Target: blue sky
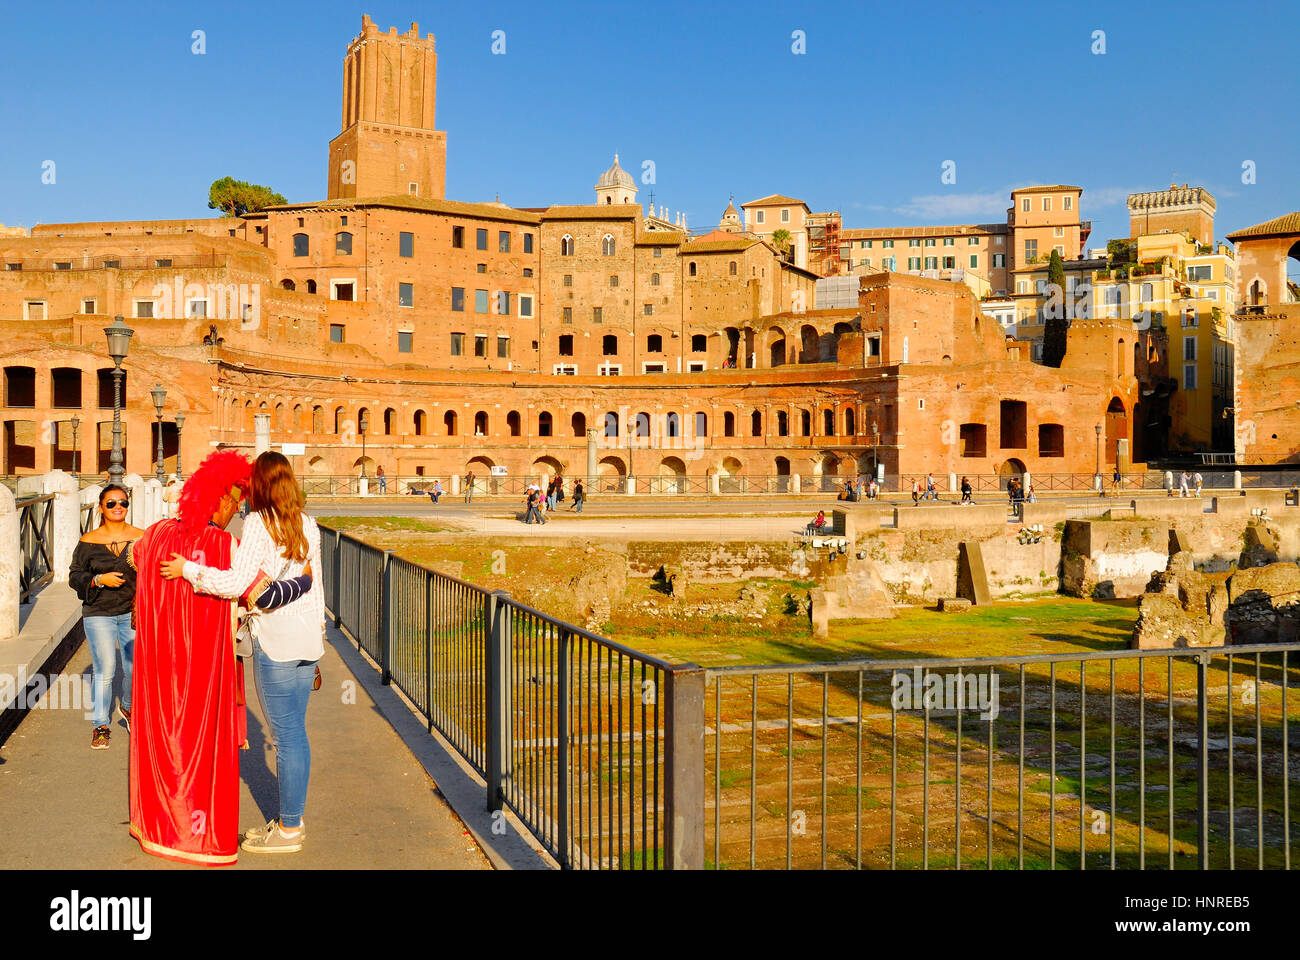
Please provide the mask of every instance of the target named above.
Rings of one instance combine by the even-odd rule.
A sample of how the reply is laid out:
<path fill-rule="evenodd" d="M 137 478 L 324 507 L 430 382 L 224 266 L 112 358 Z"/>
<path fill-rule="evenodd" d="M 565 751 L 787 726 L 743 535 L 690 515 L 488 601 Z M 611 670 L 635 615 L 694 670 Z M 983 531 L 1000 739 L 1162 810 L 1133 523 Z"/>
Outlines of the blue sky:
<path fill-rule="evenodd" d="M 436 35 L 439 59 L 437 126 L 448 133 L 447 197 L 534 206 L 592 201 L 592 186 L 615 152 L 634 176 L 653 160 L 655 202 L 686 213 L 693 230 L 715 224 L 732 193 L 740 202 L 778 191 L 803 199 L 815 210 L 840 209 L 847 227 L 1002 221 L 1012 186 L 1063 182 L 1083 186 L 1082 215 L 1093 220 L 1092 246 L 1126 233 L 1125 195 L 1184 182 L 1207 187 L 1218 199 L 1218 235 L 1300 208 L 1300 3 L 887 3 L 527 2 L 361 3 L 58 3 L 9 5 L 0 42 L 0 120 L 9 134 L 0 150 L 0 223 L 29 226 L 41 222 L 208 216 L 207 186 L 224 174 L 272 186 L 294 202 L 325 197 L 327 142 L 340 131 L 342 56 L 366 11 L 382 30 L 415 22 Z M 192 31 L 205 30 L 206 54 L 192 54 Z M 494 30 L 505 30 L 506 54 L 490 52 Z M 940 182 L 945 160 L 955 163 L 956 183 Z M 794 31 L 804 31 L 806 54 L 792 53 Z M 41 183 L 44 162 L 54 161 L 55 183 Z M 1105 32 L 1105 54 L 1092 53 L 1097 30 Z M 1255 184 L 1241 182 L 1246 161 L 1254 162 Z"/>

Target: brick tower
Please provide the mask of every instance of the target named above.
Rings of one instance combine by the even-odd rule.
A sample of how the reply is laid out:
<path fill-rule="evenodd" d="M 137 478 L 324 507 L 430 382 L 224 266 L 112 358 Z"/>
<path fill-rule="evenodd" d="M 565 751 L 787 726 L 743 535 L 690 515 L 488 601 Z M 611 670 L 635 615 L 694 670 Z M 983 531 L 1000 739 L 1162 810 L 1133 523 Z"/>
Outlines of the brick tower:
<path fill-rule="evenodd" d="M 368 15 L 363 15 L 361 34 L 348 45 L 343 71 L 342 132 L 329 143 L 328 198 L 362 198 L 403 194 L 443 200 L 445 191 L 446 133 L 435 130 L 436 57 L 433 33 L 420 39 L 418 24 L 412 23 L 409 32 L 399 36 L 395 26 L 383 35 Z"/>

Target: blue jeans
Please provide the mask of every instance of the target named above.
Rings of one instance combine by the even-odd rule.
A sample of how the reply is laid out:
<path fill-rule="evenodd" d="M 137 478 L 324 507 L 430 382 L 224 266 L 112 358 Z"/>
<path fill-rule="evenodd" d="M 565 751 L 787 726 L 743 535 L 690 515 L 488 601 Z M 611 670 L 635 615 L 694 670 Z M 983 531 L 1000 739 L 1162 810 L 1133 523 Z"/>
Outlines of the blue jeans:
<path fill-rule="evenodd" d="M 582 512 L 585 501 L 584 499 L 577 499 L 575 502 L 574 508 L 576 512 Z"/>
<path fill-rule="evenodd" d="M 255 640 L 253 661 L 256 690 L 276 748 L 276 769 L 279 788 L 280 809 L 278 818 L 283 826 L 293 828 L 301 825 L 308 785 L 311 757 L 305 724 L 305 718 L 317 661 L 278 662 L 270 659 Z"/>
<path fill-rule="evenodd" d="M 379 493 L 385 493 L 387 484 L 386 480 L 386 476 L 379 478 Z"/>
<path fill-rule="evenodd" d="M 92 616 L 83 619 L 85 635 L 91 651 L 93 667 L 92 725 L 96 727 L 109 726 L 113 693 L 113 680 L 116 673 L 119 651 L 123 668 L 123 683 L 120 703 L 123 710 L 130 711 L 131 704 L 133 643 L 136 635 L 131 626 L 131 613 L 115 616 Z"/>

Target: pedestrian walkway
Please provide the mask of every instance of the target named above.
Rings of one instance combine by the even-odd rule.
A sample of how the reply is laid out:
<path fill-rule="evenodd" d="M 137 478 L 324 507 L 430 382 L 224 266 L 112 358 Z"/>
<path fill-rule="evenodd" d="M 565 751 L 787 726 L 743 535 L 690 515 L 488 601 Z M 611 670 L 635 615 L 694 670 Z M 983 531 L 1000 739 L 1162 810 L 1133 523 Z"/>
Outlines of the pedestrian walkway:
<path fill-rule="evenodd" d="M 332 627 L 321 666 L 323 689 L 312 694 L 307 719 L 312 751 L 311 783 L 307 803 L 308 840 L 302 853 L 276 856 L 241 853 L 235 869 L 488 869 L 493 865 L 442 794 L 406 741 L 413 736 L 400 725 L 413 719 L 390 689 L 378 686 L 378 678 Z M 0 833 L 0 869 L 204 869 L 177 864 L 145 854 L 128 832 L 128 734 L 119 718 L 114 721 L 110 750 L 91 751 L 89 713 L 64 705 L 54 709 L 33 709 L 0 751 L 0 806 L 5 826 Z M 274 753 L 268 745 L 268 731 L 250 677 L 246 677 L 250 750 L 241 752 L 241 826 L 262 825 L 278 808 Z M 91 670 L 89 649 L 83 644 L 64 672 L 84 679 L 88 709 Z M 436 750 L 436 744 L 417 722 L 418 751 Z M 448 768 L 447 781 L 458 779 L 458 771 Z"/>

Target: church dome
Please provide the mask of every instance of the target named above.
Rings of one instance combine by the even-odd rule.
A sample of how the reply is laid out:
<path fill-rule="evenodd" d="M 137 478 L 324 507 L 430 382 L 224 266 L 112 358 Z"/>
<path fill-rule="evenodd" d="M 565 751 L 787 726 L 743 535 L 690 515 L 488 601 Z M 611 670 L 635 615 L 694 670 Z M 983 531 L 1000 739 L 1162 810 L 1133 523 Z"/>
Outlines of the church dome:
<path fill-rule="evenodd" d="M 617 154 L 615 154 L 613 165 L 601 175 L 596 186 L 596 190 L 611 188 L 622 188 L 635 189 L 635 183 L 634 178 L 620 167 Z"/>

